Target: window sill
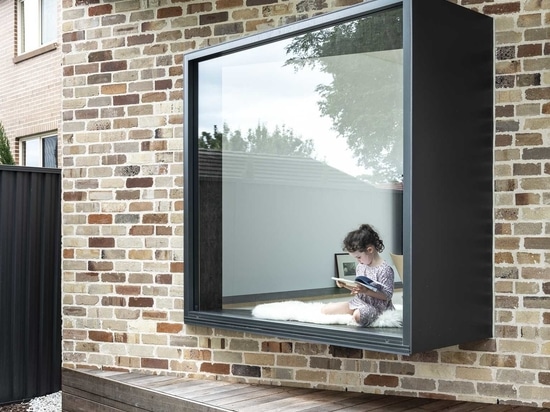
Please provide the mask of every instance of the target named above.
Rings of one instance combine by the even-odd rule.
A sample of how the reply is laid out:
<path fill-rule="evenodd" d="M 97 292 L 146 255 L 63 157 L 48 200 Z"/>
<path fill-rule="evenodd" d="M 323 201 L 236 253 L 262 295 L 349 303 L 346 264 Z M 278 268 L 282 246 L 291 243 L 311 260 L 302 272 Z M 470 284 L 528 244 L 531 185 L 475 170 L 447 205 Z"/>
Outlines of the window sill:
<path fill-rule="evenodd" d="M 22 54 L 14 57 L 13 61 L 15 65 L 16 64 L 21 62 L 35 57 L 57 49 L 58 48 L 58 44 L 59 43 L 55 42 L 43 46 L 39 48 Z"/>
<path fill-rule="evenodd" d="M 190 311 L 185 314 L 184 319 L 185 324 L 251 333 L 256 335 L 271 336 L 330 345 L 389 353 L 407 355 L 411 354 L 410 347 L 403 341 L 403 328 L 365 328 L 343 325 L 327 325 L 289 321 L 279 321 L 258 319 L 253 317 L 250 310 L 236 309 L 227 309 L 216 311 Z"/>

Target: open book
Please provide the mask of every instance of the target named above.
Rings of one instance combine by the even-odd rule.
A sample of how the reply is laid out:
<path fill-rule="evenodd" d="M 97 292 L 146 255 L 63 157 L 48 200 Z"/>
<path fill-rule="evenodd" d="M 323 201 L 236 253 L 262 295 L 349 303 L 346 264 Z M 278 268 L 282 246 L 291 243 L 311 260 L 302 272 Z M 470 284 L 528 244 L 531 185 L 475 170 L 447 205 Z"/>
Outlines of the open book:
<path fill-rule="evenodd" d="M 373 291 L 377 292 L 381 290 L 381 284 L 371 279 L 366 276 L 358 276 L 353 280 L 349 280 L 344 278 L 332 277 L 332 279 L 348 286 L 353 287 L 356 285 L 361 285 Z"/>

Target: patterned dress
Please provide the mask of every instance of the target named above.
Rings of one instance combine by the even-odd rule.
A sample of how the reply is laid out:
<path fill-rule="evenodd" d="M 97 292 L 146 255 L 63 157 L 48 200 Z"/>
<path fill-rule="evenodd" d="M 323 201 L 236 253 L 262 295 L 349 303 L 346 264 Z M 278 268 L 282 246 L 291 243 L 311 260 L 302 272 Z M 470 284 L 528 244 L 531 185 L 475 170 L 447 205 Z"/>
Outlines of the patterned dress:
<path fill-rule="evenodd" d="M 381 265 L 374 267 L 370 267 L 364 264 L 358 264 L 356 268 L 356 276 L 364 275 L 383 285 L 382 292 L 388 296 L 388 300 L 384 301 L 362 293 L 356 294 L 349 303 L 349 308 L 352 310 L 359 309 L 360 317 L 359 325 L 363 326 L 367 326 L 376 320 L 377 317 L 383 312 L 390 309 L 395 309 L 391 300 L 393 295 L 394 285 L 394 270 L 384 261 Z"/>

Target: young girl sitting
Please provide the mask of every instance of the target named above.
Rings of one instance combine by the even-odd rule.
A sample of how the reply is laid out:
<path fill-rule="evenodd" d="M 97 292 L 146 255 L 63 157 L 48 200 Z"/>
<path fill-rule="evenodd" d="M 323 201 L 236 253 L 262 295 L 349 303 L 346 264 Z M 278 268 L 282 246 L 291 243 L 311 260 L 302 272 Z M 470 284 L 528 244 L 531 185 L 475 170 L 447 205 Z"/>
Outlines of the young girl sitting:
<path fill-rule="evenodd" d="M 329 303 L 322 307 L 322 313 L 327 314 L 352 314 L 355 321 L 362 326 L 369 326 L 383 311 L 395 309 L 391 300 L 393 295 L 394 283 L 394 272 L 391 266 L 378 254 L 384 250 L 384 245 L 377 232 L 369 224 L 363 224 L 358 229 L 347 234 L 344 240 L 344 250 L 357 260 L 356 276 L 366 276 L 379 284 L 379 291 L 373 291 L 361 285 L 349 287 L 338 281 L 338 286 L 350 289 L 354 297 L 348 302 Z"/>

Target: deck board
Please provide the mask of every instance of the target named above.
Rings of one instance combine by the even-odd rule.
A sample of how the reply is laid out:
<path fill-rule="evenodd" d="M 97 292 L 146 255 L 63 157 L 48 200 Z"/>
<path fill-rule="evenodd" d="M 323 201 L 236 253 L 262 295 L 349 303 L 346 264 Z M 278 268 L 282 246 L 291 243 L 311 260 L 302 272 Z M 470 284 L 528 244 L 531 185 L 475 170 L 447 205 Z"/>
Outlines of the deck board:
<path fill-rule="evenodd" d="M 202 380 L 179 377 L 108 371 L 63 369 L 62 395 L 63 399 L 63 412 L 380 412 L 431 411 L 466 412 L 478 411 L 489 412 L 550 412 L 549 408 L 507 405 L 501 405 L 389 395 L 380 395 L 352 392 L 345 392 L 305 388 L 237 383 L 207 379 Z"/>

